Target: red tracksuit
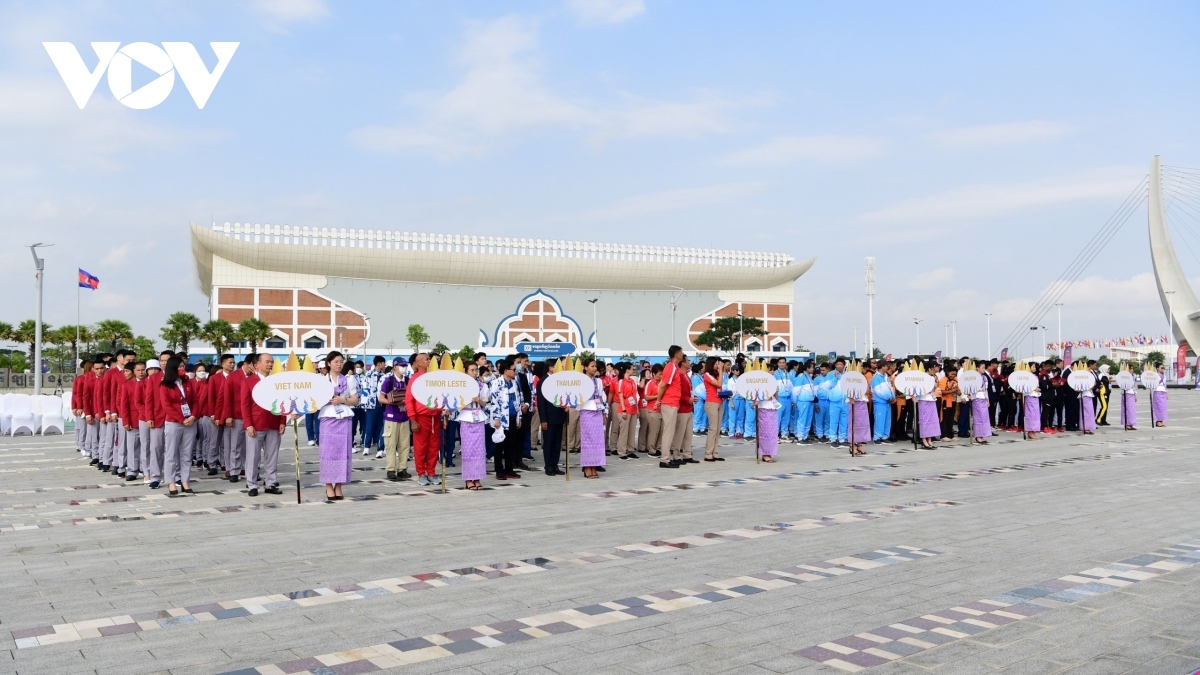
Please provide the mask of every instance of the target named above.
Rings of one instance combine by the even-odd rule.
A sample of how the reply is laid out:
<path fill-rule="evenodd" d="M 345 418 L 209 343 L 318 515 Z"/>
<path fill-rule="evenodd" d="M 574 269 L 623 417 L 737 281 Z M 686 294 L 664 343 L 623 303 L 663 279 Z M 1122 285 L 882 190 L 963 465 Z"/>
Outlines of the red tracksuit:
<path fill-rule="evenodd" d="M 408 383 L 406 391 L 406 409 L 409 419 L 414 423 L 412 427 L 414 459 L 418 475 L 431 477 L 436 475 L 436 467 L 440 449 L 441 425 L 441 411 L 428 409 L 413 397 L 414 384 L 425 373 L 415 373 Z"/>

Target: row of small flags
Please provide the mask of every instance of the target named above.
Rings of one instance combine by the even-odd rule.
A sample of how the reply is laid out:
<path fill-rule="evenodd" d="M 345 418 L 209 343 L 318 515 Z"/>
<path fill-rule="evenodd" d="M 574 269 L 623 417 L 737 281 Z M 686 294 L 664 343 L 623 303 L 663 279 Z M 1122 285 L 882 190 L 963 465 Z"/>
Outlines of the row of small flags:
<path fill-rule="evenodd" d="M 1047 343 L 1047 349 L 1051 351 L 1059 351 L 1070 347 L 1093 348 L 1107 348 L 1137 346 L 1164 345 L 1170 344 L 1167 335 L 1149 336 L 1138 334 L 1133 336 L 1107 339 L 1067 341 L 1060 343 Z"/>

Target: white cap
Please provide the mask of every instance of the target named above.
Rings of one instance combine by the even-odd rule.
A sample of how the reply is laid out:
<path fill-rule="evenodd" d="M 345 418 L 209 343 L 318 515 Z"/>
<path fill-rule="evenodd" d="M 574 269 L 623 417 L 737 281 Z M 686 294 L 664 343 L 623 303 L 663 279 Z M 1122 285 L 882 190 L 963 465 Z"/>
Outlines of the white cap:
<path fill-rule="evenodd" d="M 146 361 L 146 366 L 147 370 L 152 369 L 161 369 L 160 362 L 156 359 L 150 359 Z"/>

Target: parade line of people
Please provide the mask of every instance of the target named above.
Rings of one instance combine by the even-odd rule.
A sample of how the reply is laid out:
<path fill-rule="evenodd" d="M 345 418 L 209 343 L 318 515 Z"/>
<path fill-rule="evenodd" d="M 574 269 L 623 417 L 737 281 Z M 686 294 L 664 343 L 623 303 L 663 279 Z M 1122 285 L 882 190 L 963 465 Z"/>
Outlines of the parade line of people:
<path fill-rule="evenodd" d="M 622 462 L 654 457 L 660 469 L 676 469 L 702 461 L 693 457 L 693 436 L 703 437 L 703 462 L 722 462 L 719 438 L 754 440 L 757 458 L 774 463 L 782 442 L 846 447 L 851 455 L 865 454 L 865 445 L 914 441 L 929 449 L 935 442 L 967 437 L 983 445 L 996 431 L 1021 432 L 1026 438 L 1075 430 L 1087 434 L 1108 423 L 1109 400 L 1113 390 L 1107 365 L 1048 361 L 1034 367 L 1039 386 L 1021 395 L 1007 382 L 1017 366 L 1006 361 L 931 360 L 922 364 L 937 386 L 910 402 L 894 381 L 906 362 L 875 359 L 849 365 L 843 357 L 827 362 L 708 357 L 694 364 L 679 346 L 671 346 L 665 364 L 579 360 L 577 369 L 593 382 L 592 395 L 575 407 L 556 407 L 541 394 L 541 382 L 563 364 L 553 359 L 532 363 L 523 353 L 492 361 L 483 352 L 458 367 L 479 385 L 467 404 L 454 412 L 428 408 L 412 397 L 412 384 L 429 370 L 431 356 L 425 352 L 389 360 L 377 355 L 369 366 L 333 350 L 317 363 L 317 373 L 330 379 L 334 396 L 303 421 L 308 445 L 319 447 L 319 479 L 331 504 L 343 499 L 342 486 L 352 481 L 354 451 L 386 461 L 387 481 L 411 481 L 410 454 L 418 485 L 433 486 L 458 457 L 465 489 L 481 490 L 491 460 L 493 479 L 506 482 L 534 469 L 534 450 L 540 450 L 545 475 L 562 475 L 573 452 L 587 479 L 598 479 L 610 456 Z M 280 443 L 289 419 L 257 406 L 250 395 L 255 383 L 271 374 L 275 361 L 269 353 L 250 354 L 244 361 L 225 353 L 213 365 L 190 363 L 186 355 L 164 350 L 158 358 L 140 362 L 130 350 L 85 359 L 72 387 L 76 447 L 98 470 L 175 495 L 193 493 L 192 482 L 201 476 L 245 484 L 249 496 L 282 494 L 277 471 Z M 766 400 L 751 401 L 738 393 L 737 381 L 750 369 L 768 370 L 779 385 Z M 848 398 L 838 385 L 849 366 L 864 375 L 870 386 L 860 398 Z M 1151 391 L 1151 417 L 1157 427 L 1168 420 L 1165 377 Z M 1136 391 L 1120 395 L 1121 423 L 1127 431 L 1137 429 Z M 1095 386 L 1082 392 L 1067 386 L 1072 367 L 1093 372 Z M 973 366 L 984 385 L 968 396 L 959 389 L 959 372 Z"/>

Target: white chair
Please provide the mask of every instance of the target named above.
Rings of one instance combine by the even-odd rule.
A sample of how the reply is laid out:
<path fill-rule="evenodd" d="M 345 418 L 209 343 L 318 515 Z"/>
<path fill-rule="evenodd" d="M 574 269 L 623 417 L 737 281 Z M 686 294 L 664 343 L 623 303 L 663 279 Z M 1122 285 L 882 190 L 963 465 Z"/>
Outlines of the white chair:
<path fill-rule="evenodd" d="M 36 434 L 37 422 L 33 412 L 33 401 L 31 396 L 24 394 L 13 394 L 12 398 L 8 400 L 6 412 L 11 414 L 11 420 L 9 430 L 10 436 L 14 436 L 23 431 L 27 431 L 31 435 Z"/>
<path fill-rule="evenodd" d="M 0 398 L 0 434 L 4 434 L 8 433 L 11 427 L 11 419 L 12 415 L 9 409 L 9 403 L 16 394 L 12 393 L 5 393 Z"/>
<path fill-rule="evenodd" d="M 66 422 L 62 408 L 62 399 L 56 396 L 50 395 L 44 395 L 40 397 L 42 400 L 42 413 L 39 422 L 39 429 L 44 437 L 48 430 L 55 430 L 61 435 L 65 435 L 65 430 Z"/>
<path fill-rule="evenodd" d="M 61 396 L 61 401 L 62 415 L 65 421 L 73 426 L 74 426 L 75 418 L 72 406 L 71 407 L 72 397 L 72 393 L 69 391 L 65 391 Z"/>

